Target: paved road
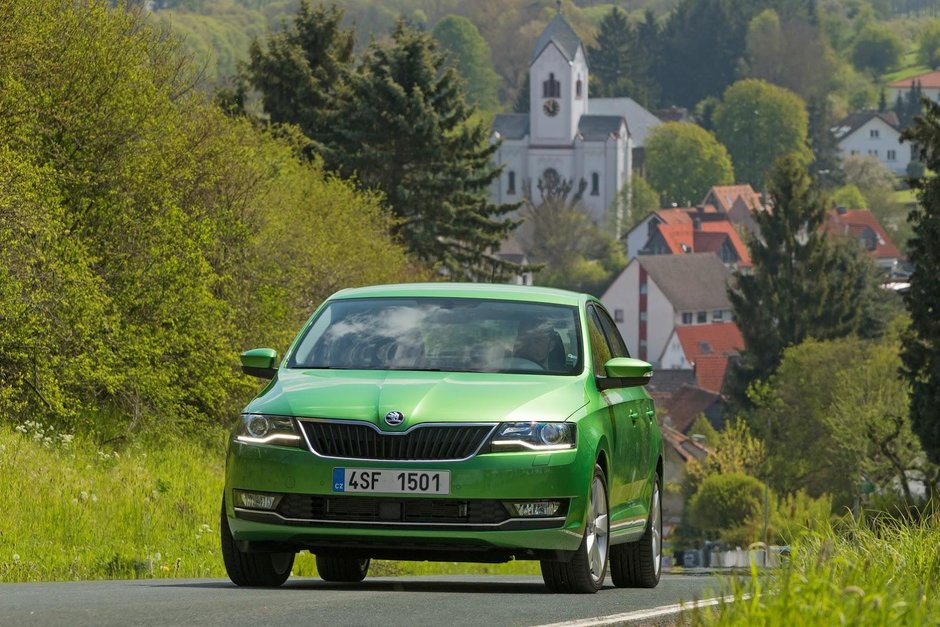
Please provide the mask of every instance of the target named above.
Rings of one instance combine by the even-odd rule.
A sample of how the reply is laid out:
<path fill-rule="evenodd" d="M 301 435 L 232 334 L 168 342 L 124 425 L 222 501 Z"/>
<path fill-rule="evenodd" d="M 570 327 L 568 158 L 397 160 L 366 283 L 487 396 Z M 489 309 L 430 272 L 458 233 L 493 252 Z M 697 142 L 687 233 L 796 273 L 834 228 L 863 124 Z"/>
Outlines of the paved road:
<path fill-rule="evenodd" d="M 422 625 L 534 625 L 611 615 L 711 597 L 718 586 L 714 576 L 666 575 L 655 590 L 618 590 L 610 585 L 596 595 L 555 595 L 548 593 L 537 576 L 452 576 L 408 578 L 370 578 L 360 584 L 329 584 L 317 579 L 294 578 L 278 589 L 238 589 L 226 580 L 152 580 L 0 585 L 0 625 L 183 625 L 364 625 L 373 626 Z"/>

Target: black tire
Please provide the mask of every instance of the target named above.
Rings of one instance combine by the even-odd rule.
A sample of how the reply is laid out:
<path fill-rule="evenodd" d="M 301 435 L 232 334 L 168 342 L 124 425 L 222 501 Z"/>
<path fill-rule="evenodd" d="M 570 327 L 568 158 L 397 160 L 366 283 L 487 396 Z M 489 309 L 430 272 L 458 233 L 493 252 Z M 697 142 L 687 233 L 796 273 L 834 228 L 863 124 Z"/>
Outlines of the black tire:
<path fill-rule="evenodd" d="M 658 585 L 661 573 L 662 531 L 662 502 L 659 476 L 655 475 L 651 498 L 650 513 L 644 534 L 638 541 L 612 546 L 610 552 L 610 571 L 612 580 L 615 586 L 633 588 L 654 588 Z"/>
<path fill-rule="evenodd" d="M 238 586 L 259 587 L 277 587 L 281 585 L 289 578 L 294 561 L 295 553 L 243 552 L 239 550 L 230 530 L 223 500 L 220 524 L 220 536 L 222 553 L 226 571 L 231 581 Z"/>
<path fill-rule="evenodd" d="M 367 575 L 370 563 L 370 558 L 360 559 L 323 555 L 316 555 L 316 562 L 318 573 L 321 579 L 331 582 L 345 582 L 354 583 L 362 581 Z"/>
<path fill-rule="evenodd" d="M 582 541 L 573 558 L 566 562 L 560 561 L 542 560 L 540 564 L 543 580 L 550 591 L 561 593 L 595 593 L 602 588 L 607 570 L 609 551 L 609 501 L 606 477 L 601 467 L 596 464 L 591 485 L 586 526 Z M 602 490 L 602 502 L 596 500 L 598 496 L 596 492 L 597 486 Z M 599 547 L 596 552 L 592 563 L 592 547 Z M 597 513 L 592 520 L 591 512 Z M 597 509 L 602 504 L 602 512 Z M 604 528 L 599 530 L 598 524 Z"/>

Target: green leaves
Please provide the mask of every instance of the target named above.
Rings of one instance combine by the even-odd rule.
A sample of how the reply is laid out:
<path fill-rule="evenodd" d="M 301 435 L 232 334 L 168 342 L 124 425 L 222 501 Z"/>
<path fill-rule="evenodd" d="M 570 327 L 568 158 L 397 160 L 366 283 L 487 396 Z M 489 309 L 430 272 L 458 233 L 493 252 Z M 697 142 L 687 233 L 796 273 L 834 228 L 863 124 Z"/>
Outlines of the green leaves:
<path fill-rule="evenodd" d="M 694 124 L 671 122 L 656 127 L 651 131 L 646 143 L 646 160 L 647 176 L 652 187 L 661 193 L 664 206 L 675 203 L 679 206 L 690 206 L 701 201 L 712 186 L 734 184 L 734 170 L 727 150 L 709 132 Z"/>

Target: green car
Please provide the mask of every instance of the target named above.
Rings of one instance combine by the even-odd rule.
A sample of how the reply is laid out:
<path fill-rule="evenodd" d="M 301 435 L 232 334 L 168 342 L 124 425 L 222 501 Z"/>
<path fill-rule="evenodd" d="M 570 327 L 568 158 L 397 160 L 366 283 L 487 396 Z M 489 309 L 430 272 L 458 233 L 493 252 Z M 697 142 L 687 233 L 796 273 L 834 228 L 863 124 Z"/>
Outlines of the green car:
<path fill-rule="evenodd" d="M 601 589 L 609 568 L 614 586 L 655 587 L 660 579 L 661 533 L 662 440 L 646 385 L 653 373 L 649 363 L 630 358 L 616 326 L 599 301 L 588 295 L 544 288 L 495 285 L 441 283 L 380 286 L 339 291 L 321 305 L 305 325 L 278 366 L 273 349 L 255 349 L 240 356 L 243 372 L 271 380 L 241 414 L 228 451 L 221 521 L 221 546 L 227 573 L 237 586 L 278 586 L 288 579 L 297 551 L 313 552 L 321 579 L 356 583 L 366 576 L 371 559 L 488 562 L 539 560 L 544 581 L 551 591 L 591 593 Z"/>

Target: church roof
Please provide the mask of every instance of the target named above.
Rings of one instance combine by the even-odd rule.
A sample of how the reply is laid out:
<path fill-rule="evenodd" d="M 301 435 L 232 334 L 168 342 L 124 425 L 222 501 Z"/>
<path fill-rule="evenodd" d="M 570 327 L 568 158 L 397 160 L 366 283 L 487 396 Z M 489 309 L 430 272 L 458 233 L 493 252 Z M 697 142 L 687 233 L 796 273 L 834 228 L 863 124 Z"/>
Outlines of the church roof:
<path fill-rule="evenodd" d="M 532 64 L 542 52 L 550 43 L 554 43 L 569 62 L 574 60 L 578 49 L 581 45 L 581 40 L 573 29 L 559 12 L 547 26 L 536 42 L 530 62 Z"/>
<path fill-rule="evenodd" d="M 525 138 L 529 133 L 529 114 L 512 113 L 510 114 L 496 114 L 492 127 L 492 132 L 497 133 L 504 139 L 519 140 Z"/>
<path fill-rule="evenodd" d="M 601 141 L 606 140 L 610 137 L 611 133 L 619 133 L 621 126 L 626 123 L 622 116 L 614 115 L 582 115 L 579 121 L 578 132 L 584 141 Z"/>
<path fill-rule="evenodd" d="M 591 114 L 621 116 L 626 119 L 628 128 L 633 139 L 634 148 L 644 147 L 645 139 L 651 129 L 661 124 L 662 121 L 641 105 L 629 97 L 611 98 L 592 98 L 588 99 L 588 109 Z"/>

